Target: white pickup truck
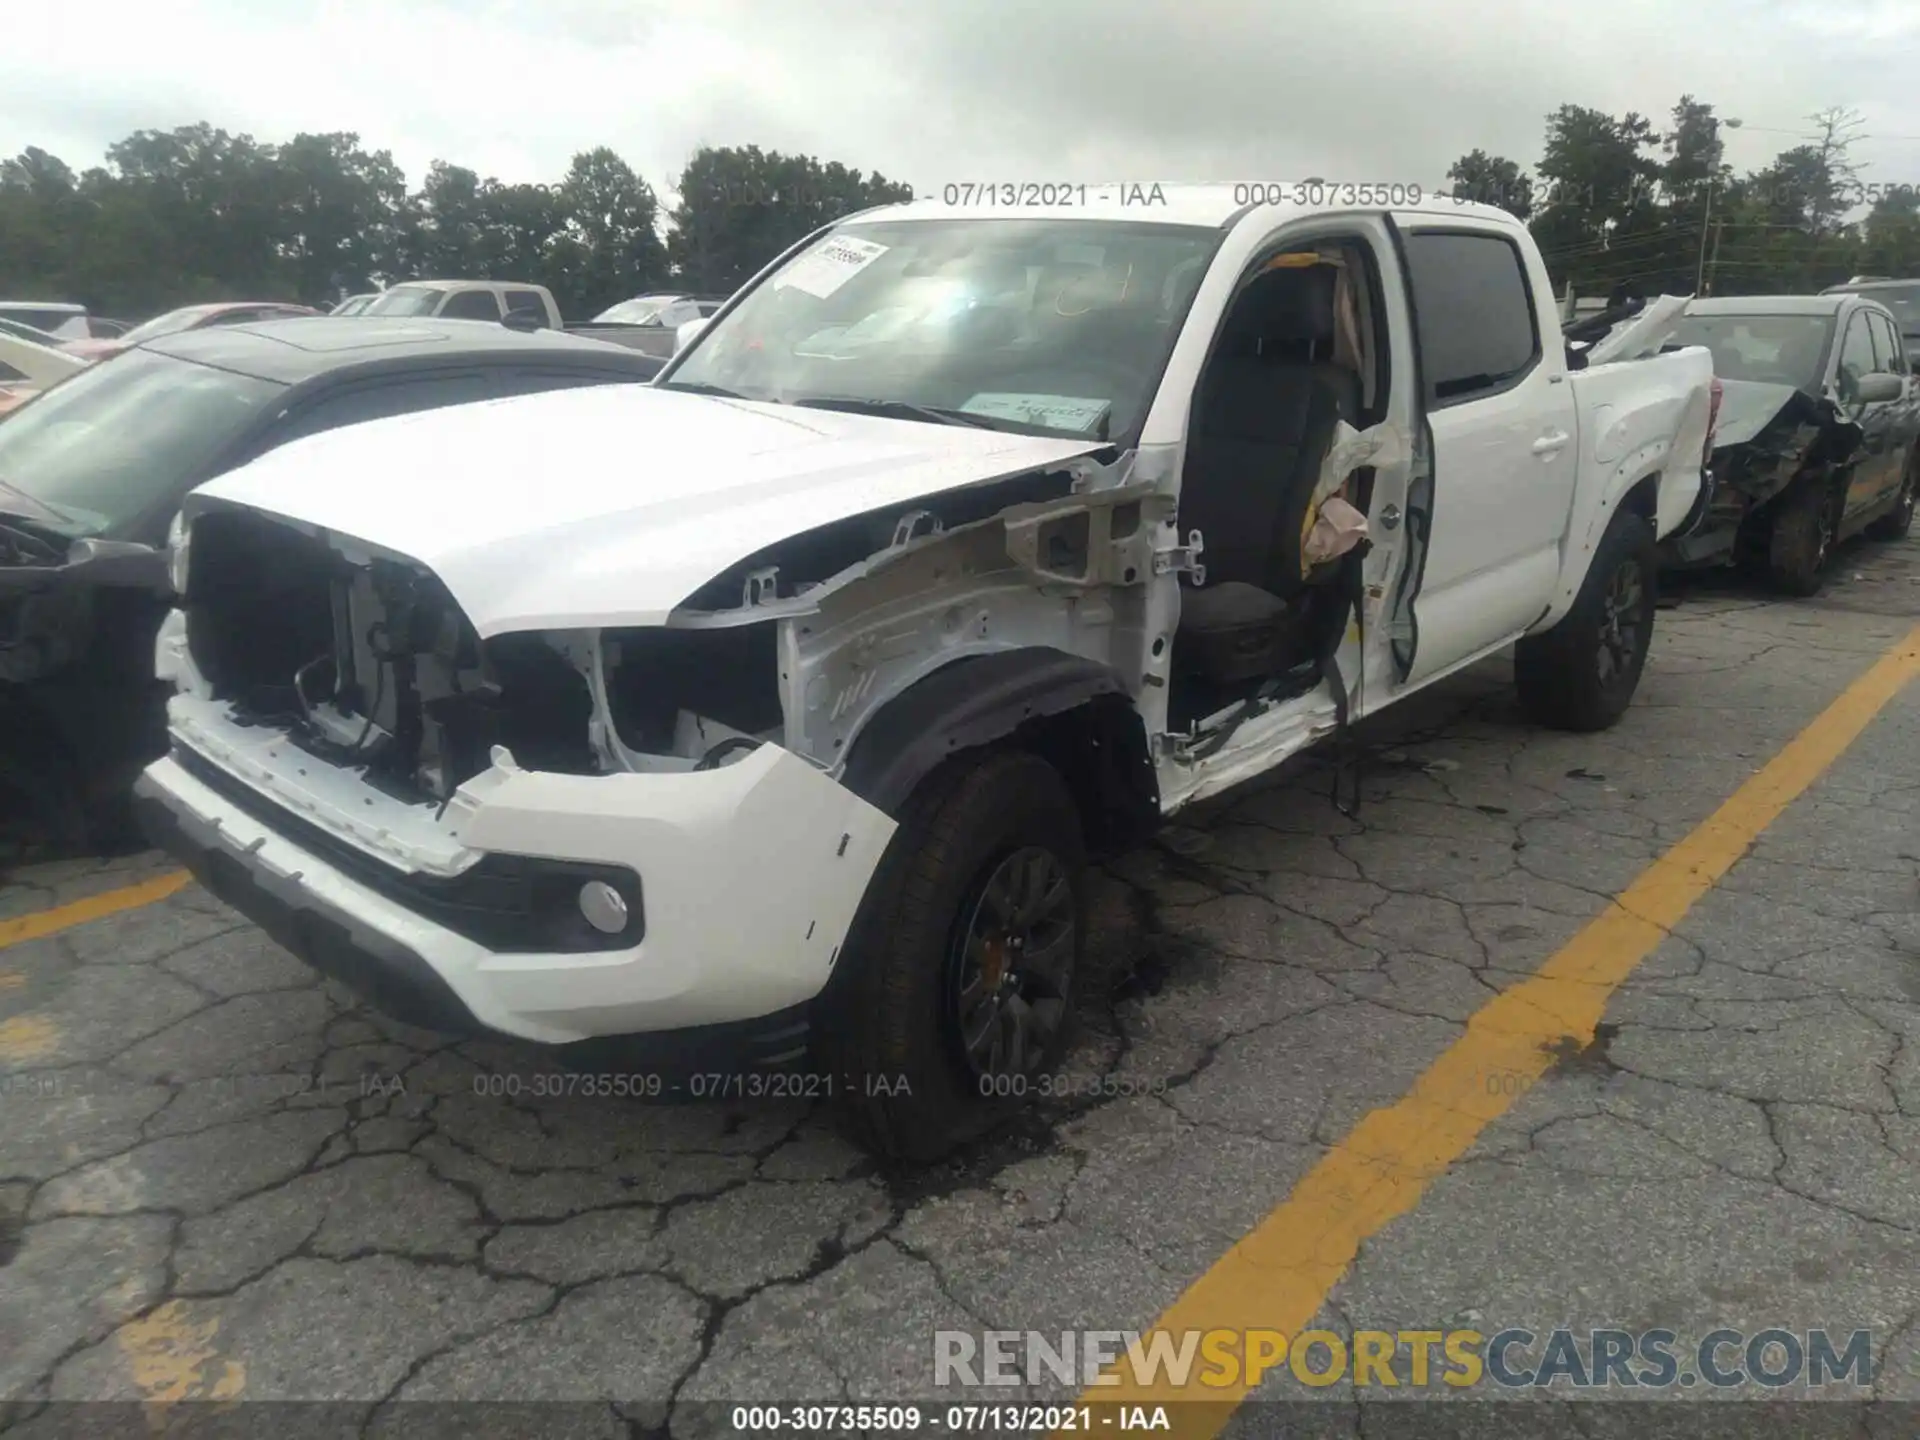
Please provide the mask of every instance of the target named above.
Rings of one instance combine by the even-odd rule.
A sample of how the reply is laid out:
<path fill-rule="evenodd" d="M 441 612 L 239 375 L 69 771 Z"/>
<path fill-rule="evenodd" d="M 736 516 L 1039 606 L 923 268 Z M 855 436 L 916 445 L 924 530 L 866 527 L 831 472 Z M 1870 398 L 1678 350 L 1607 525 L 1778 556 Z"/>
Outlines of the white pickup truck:
<path fill-rule="evenodd" d="M 1542 262 L 1527 231 L 1499 210 L 1432 197 L 1397 208 L 1244 201 L 1232 188 L 1166 188 L 1150 208 L 1125 194 L 1020 214 L 919 202 L 857 214 L 802 242 L 740 291 L 650 387 L 574 390 L 370 423 L 288 446 L 193 493 L 172 559 L 185 610 L 159 641 L 174 748 L 138 786 L 150 834 L 293 951 L 408 1021 L 515 1035 L 600 1072 L 705 1073 L 708 1093 L 833 1096 L 877 1150 L 934 1154 L 1033 1092 L 1062 1056 L 1084 934 L 1087 857 L 1135 843 L 1163 818 L 1515 642 L 1519 695 L 1538 720 L 1576 730 L 1612 724 L 1637 687 L 1654 623 L 1655 545 L 1695 501 L 1712 428 L 1710 355 L 1699 349 L 1569 371 Z"/>

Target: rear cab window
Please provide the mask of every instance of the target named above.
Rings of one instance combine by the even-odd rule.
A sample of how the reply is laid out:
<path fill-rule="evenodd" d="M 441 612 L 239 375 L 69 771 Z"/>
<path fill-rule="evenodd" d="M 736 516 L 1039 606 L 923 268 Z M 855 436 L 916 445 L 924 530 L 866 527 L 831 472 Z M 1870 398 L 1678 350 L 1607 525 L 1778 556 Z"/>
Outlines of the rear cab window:
<path fill-rule="evenodd" d="M 513 289 L 505 292 L 505 300 L 508 313 L 527 313 L 533 315 L 544 327 L 550 319 L 546 300 L 539 292 L 527 289 Z"/>
<path fill-rule="evenodd" d="M 499 321 L 502 313 L 497 296 L 491 290 L 470 290 L 456 293 L 449 297 L 439 313 L 440 318 Z"/>
<path fill-rule="evenodd" d="M 1449 406 L 1500 393 L 1523 379 L 1541 359 L 1538 321 L 1519 246 L 1497 233 L 1456 231 L 1414 231 L 1405 237 L 1406 256 L 1428 409 Z"/>

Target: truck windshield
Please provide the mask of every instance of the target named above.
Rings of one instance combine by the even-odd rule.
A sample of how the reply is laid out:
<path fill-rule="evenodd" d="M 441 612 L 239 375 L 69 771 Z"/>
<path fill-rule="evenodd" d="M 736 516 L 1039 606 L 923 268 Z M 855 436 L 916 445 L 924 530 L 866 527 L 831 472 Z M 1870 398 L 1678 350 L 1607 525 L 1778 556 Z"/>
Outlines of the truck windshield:
<path fill-rule="evenodd" d="M 1740 314 L 1719 313 L 1685 316 L 1669 337 L 1668 346 L 1704 346 L 1712 352 L 1716 376 L 1725 379 L 1788 385 L 1811 390 L 1819 389 L 1833 317 L 1828 315 Z"/>
<path fill-rule="evenodd" d="M 144 515 L 152 506 L 203 477 L 203 470 L 283 388 L 278 384 L 137 349 L 72 376 L 0 421 L 0 479 L 67 519 L 56 527 L 74 536 L 110 536 L 119 527 Z"/>
<path fill-rule="evenodd" d="M 439 290 L 402 285 L 390 288 L 371 300 L 360 313 L 368 315 L 408 316 L 431 316 L 442 296 Z"/>
<path fill-rule="evenodd" d="M 952 416 L 1020 432 L 1120 440 L 1136 431 L 1157 388 L 1166 359 L 1224 232 L 1206 227 L 1069 218 L 935 219 L 855 222 L 838 228 L 782 267 L 709 328 L 661 384 L 789 404 L 832 403 L 884 413 Z"/>
<path fill-rule="evenodd" d="M 673 296 L 643 296 L 621 302 L 596 315 L 591 323 L 619 324 L 639 326 L 660 324 L 660 313 L 678 298 Z"/>

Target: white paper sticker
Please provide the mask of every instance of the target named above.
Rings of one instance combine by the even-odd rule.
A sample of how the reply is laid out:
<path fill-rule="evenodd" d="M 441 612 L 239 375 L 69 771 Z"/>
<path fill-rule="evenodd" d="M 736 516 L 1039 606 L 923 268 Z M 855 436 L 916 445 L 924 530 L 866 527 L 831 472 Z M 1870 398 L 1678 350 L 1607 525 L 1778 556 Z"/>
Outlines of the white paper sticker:
<path fill-rule="evenodd" d="M 1015 422 L 1071 431 L 1090 431 L 1111 407 L 1111 401 L 1104 399 L 1036 394 L 986 392 L 974 396 L 960 407 L 964 411 Z"/>
<path fill-rule="evenodd" d="M 859 272 L 887 251 L 889 247 L 850 236 L 832 236 L 816 249 L 792 263 L 772 282 L 775 289 L 793 287 L 817 298 L 828 298 Z"/>

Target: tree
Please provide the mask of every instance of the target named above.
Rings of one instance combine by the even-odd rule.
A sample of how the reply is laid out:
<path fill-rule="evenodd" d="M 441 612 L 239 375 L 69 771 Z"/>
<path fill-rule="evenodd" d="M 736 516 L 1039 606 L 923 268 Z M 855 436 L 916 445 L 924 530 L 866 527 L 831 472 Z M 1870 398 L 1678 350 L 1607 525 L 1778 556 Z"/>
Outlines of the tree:
<path fill-rule="evenodd" d="M 1820 134 L 1813 148 L 1815 182 L 1811 188 L 1807 218 L 1815 235 L 1832 235 L 1840 229 L 1845 215 L 1856 206 L 1860 192 L 1858 169 L 1849 159 L 1850 146 L 1863 137 L 1859 133 L 1863 121 L 1857 112 L 1840 107 L 1830 107 L 1809 117 Z"/>
<path fill-rule="evenodd" d="M 480 178 L 473 170 L 436 160 L 432 162 L 418 197 L 420 232 L 415 243 L 415 259 L 420 272 L 415 278 L 453 277 L 473 273 L 481 251 L 486 217 Z"/>
<path fill-rule="evenodd" d="M 1538 197 L 1532 228 L 1555 276 L 1583 291 L 1605 291 L 1617 283 L 1640 280 L 1642 271 L 1663 272 L 1672 266 L 1671 244 L 1662 237 L 1655 184 L 1660 168 L 1645 152 L 1659 142 L 1648 119 L 1634 112 L 1619 118 L 1597 110 L 1566 104 L 1549 116 L 1539 175 L 1544 194 Z"/>
<path fill-rule="evenodd" d="M 1533 211 L 1533 182 L 1517 162 L 1476 148 L 1456 161 L 1445 176 L 1452 184 L 1453 198 L 1495 205 L 1525 221 Z"/>
<path fill-rule="evenodd" d="M 729 293 L 788 247 L 829 222 L 860 209 L 912 198 L 911 188 L 875 174 L 865 176 L 842 165 L 750 147 L 701 149 L 689 160 L 676 187 L 678 198 L 667 248 L 674 272 L 685 286 L 699 292 Z"/>
<path fill-rule="evenodd" d="M 659 234 L 659 203 L 652 189 L 612 149 L 601 147 L 575 155 L 559 190 L 569 218 L 568 232 L 559 242 L 566 292 L 563 302 L 571 312 L 590 317 L 616 303 L 666 282 L 668 254 Z"/>
<path fill-rule="evenodd" d="M 1691 95 L 1683 95 L 1671 112 L 1673 128 L 1659 138 L 1666 158 L 1656 173 L 1661 196 L 1671 207 L 1704 210 L 1707 197 L 1728 179 L 1721 122 L 1714 114 L 1712 105 L 1696 101 Z"/>
<path fill-rule="evenodd" d="M 304 297 L 334 299 L 365 289 L 376 276 L 393 276 L 404 262 L 400 217 L 407 195 L 404 175 L 387 151 L 366 152 L 355 133 L 299 134 L 278 150 L 274 163 L 275 192 L 274 238 L 297 292 Z"/>

